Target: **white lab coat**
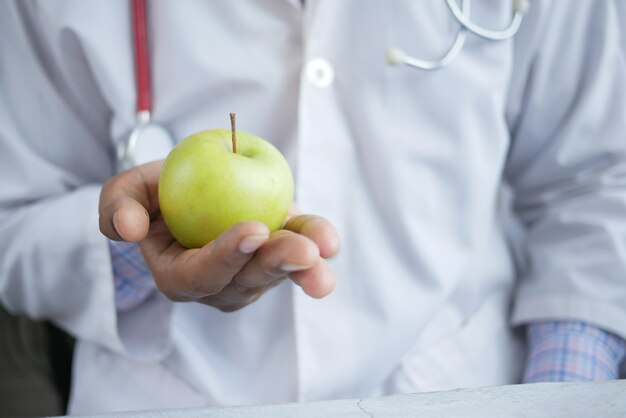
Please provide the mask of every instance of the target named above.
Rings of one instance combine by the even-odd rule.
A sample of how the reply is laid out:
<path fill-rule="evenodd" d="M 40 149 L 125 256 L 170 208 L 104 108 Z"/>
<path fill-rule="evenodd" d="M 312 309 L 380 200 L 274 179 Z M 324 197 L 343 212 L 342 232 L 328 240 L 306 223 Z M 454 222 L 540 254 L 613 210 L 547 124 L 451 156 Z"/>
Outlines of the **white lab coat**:
<path fill-rule="evenodd" d="M 436 58 L 450 44 L 457 28 L 443 2 L 310 0 L 304 10 L 297 0 L 151 2 L 149 15 L 155 108 L 153 116 L 179 139 L 204 128 L 228 127 L 228 112 L 237 111 L 239 127 L 271 140 L 285 153 L 296 175 L 296 200 L 305 212 L 321 214 L 337 225 L 343 248 L 331 264 L 338 278 L 336 290 L 324 300 L 312 300 L 286 281 L 244 310 L 227 314 L 199 304 L 173 304 L 158 294 L 130 313 L 115 314 L 108 242 L 98 231 L 97 208 L 100 185 L 114 173 L 114 148 L 135 124 L 135 94 L 128 0 L 0 2 L 0 297 L 9 310 L 51 319 L 78 337 L 71 410 L 76 413 L 130 409 L 300 401 L 514 383 L 519 380 L 524 355 L 520 335 L 511 326 L 544 319 L 573 318 L 588 321 L 626 337 L 626 206 L 625 153 L 626 66 L 619 50 L 615 3 L 579 0 L 574 8 L 567 2 L 535 0 L 516 40 L 496 43 L 470 36 L 460 56 L 446 69 L 430 72 L 386 66 L 384 55 L 392 45 L 423 58 Z M 507 215 L 501 203 L 504 183 L 514 191 L 514 210 L 527 232 L 513 242 L 524 258 L 519 283 L 508 239 Z M 481 24 L 502 28 L 511 16 L 509 2 L 479 0 L 472 3 L 472 17 Z"/>

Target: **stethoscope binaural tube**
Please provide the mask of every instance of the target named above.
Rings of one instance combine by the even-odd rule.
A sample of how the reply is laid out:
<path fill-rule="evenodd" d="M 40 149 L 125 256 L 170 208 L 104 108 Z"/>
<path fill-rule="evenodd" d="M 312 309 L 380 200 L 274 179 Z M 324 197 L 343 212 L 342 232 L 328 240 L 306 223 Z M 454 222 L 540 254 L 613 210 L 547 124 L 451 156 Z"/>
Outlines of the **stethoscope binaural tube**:
<path fill-rule="evenodd" d="M 434 70 L 442 68 L 448 65 L 458 56 L 464 45 L 468 31 L 483 38 L 494 41 L 500 41 L 510 39 L 518 32 L 521 22 L 530 5 L 530 0 L 513 0 L 513 16 L 510 23 L 505 29 L 499 30 L 492 30 L 481 27 L 470 20 L 470 0 L 462 0 L 461 9 L 458 5 L 455 0 L 446 0 L 446 3 L 453 17 L 459 22 L 460 26 L 454 41 L 444 55 L 440 58 L 433 60 L 424 60 L 410 56 L 401 49 L 393 47 L 387 50 L 386 57 L 388 64 L 393 65 L 405 65 L 424 70 Z"/>
<path fill-rule="evenodd" d="M 174 140 L 167 130 L 161 126 L 152 122 L 152 97 L 150 69 L 146 0 L 132 0 L 132 18 L 133 38 L 137 102 L 136 107 L 136 124 L 126 139 L 119 144 L 117 151 L 118 169 L 123 170 L 152 161 L 165 158 L 175 144 Z"/>
<path fill-rule="evenodd" d="M 530 0 L 513 0 L 513 16 L 510 23 L 505 29 L 499 30 L 492 30 L 481 27 L 470 20 L 469 13 L 461 10 L 455 0 L 446 0 L 447 5 L 453 15 L 464 28 L 477 35 L 488 40 L 499 41 L 511 39 L 516 34 L 518 30 L 524 15 L 530 6 Z M 469 3 L 470 0 L 463 0 Z"/>

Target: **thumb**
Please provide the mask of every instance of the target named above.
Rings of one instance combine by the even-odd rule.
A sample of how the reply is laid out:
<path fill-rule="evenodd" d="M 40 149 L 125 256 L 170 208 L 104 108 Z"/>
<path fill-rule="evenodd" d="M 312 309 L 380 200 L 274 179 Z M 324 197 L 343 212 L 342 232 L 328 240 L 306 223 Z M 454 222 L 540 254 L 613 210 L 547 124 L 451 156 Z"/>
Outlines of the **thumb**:
<path fill-rule="evenodd" d="M 99 213 L 100 217 L 99 224 L 101 232 L 111 240 L 121 241 L 139 242 L 147 236 L 150 225 L 150 213 L 158 212 L 158 200 L 157 196 L 158 178 L 162 161 L 159 161 L 136 167 L 111 178 L 104 184 L 100 196 Z"/>
<path fill-rule="evenodd" d="M 112 237 L 105 233 L 108 237 L 115 240 L 119 239 L 131 242 L 138 242 L 144 239 L 148 233 L 150 222 L 150 218 L 146 209 L 138 201 L 128 198 L 118 201 L 118 206 L 112 216 Z"/>

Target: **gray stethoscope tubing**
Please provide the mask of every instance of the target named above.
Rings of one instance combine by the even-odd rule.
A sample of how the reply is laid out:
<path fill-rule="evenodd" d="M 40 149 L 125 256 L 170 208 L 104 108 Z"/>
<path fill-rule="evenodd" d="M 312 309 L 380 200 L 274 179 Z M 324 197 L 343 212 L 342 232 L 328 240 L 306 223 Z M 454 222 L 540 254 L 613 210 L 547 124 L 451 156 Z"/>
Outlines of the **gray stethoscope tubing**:
<path fill-rule="evenodd" d="M 524 16 L 530 5 L 530 0 L 513 0 L 513 16 L 510 23 L 505 29 L 499 30 L 492 30 L 481 27 L 470 20 L 470 0 L 462 0 L 461 9 L 458 5 L 455 0 L 446 0 L 446 3 L 451 13 L 458 22 L 460 26 L 454 41 L 447 51 L 441 58 L 434 60 L 424 60 L 409 56 L 402 50 L 398 48 L 392 48 L 388 49 L 386 57 L 388 63 L 392 65 L 405 65 L 424 70 L 433 70 L 442 68 L 450 64 L 458 55 L 462 49 L 466 40 L 467 31 L 486 39 L 494 41 L 500 41 L 510 39 L 517 33 Z"/>
<path fill-rule="evenodd" d="M 507 28 L 500 30 L 490 30 L 477 25 L 470 20 L 469 13 L 465 13 L 460 9 L 455 0 L 446 0 L 446 3 L 451 12 L 457 20 L 464 28 L 477 35 L 488 40 L 499 41 L 511 39 L 518 31 L 522 20 L 529 7 L 529 0 L 513 0 L 513 16 Z M 463 0 L 463 2 L 467 1 L 469 3 L 470 0 Z"/>

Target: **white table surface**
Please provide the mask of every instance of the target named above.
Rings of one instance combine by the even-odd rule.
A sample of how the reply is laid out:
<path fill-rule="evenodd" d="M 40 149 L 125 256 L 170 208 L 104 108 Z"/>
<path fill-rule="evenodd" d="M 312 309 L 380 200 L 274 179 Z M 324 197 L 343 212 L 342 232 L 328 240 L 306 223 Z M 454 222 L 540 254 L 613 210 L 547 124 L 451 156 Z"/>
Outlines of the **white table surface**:
<path fill-rule="evenodd" d="M 467 389 L 439 392 L 397 395 L 377 398 L 336 400 L 275 405 L 220 407 L 197 409 L 177 409 L 125 412 L 95 415 L 94 418 L 229 418 L 274 418 L 295 417 L 302 418 L 325 417 L 364 417 L 388 418 L 395 417 L 577 417 L 626 417 L 626 380 L 598 383 L 548 383 Z"/>

